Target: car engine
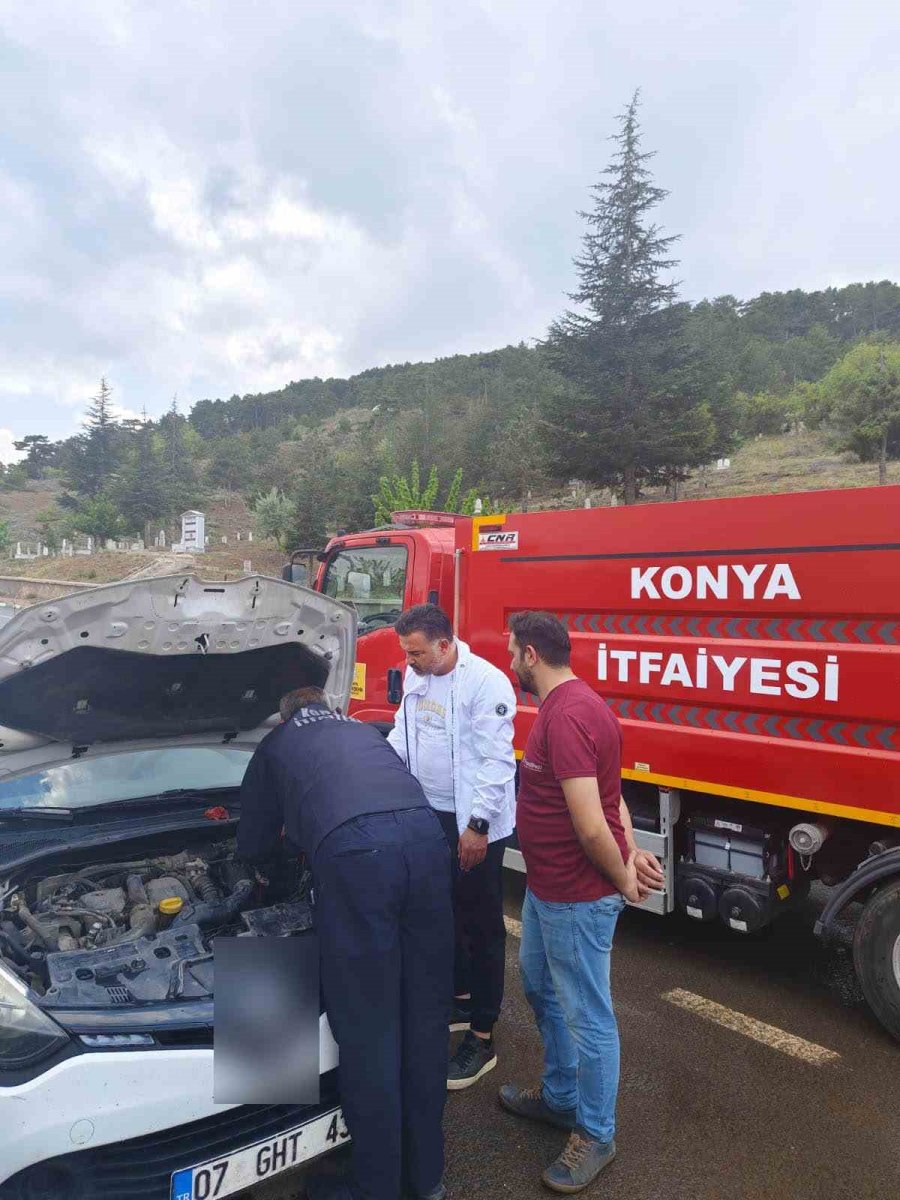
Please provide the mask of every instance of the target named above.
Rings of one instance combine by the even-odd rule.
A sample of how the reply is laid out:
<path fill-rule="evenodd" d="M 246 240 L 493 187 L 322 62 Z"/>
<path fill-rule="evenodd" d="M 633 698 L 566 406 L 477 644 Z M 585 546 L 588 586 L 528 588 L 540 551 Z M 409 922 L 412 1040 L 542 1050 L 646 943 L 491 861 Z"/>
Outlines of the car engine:
<path fill-rule="evenodd" d="M 213 995 L 213 939 L 220 935 L 255 936 L 293 936 L 311 928 L 310 876 L 299 860 L 283 860 L 276 879 L 260 883 L 252 870 L 235 858 L 233 838 L 199 850 L 186 850 L 173 855 L 92 864 L 33 880 L 6 895 L 0 907 L 0 958 L 42 997 L 45 1008 L 93 1008 L 206 997 Z"/>

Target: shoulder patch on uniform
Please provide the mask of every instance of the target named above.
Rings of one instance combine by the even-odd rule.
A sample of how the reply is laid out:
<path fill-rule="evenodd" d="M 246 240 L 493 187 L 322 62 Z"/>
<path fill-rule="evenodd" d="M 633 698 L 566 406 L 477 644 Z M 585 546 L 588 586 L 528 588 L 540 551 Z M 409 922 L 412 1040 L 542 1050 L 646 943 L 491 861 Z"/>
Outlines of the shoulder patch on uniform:
<path fill-rule="evenodd" d="M 495 711 L 497 715 L 501 717 L 505 716 L 508 712 L 508 708 L 506 704 L 501 703 L 496 706 Z"/>

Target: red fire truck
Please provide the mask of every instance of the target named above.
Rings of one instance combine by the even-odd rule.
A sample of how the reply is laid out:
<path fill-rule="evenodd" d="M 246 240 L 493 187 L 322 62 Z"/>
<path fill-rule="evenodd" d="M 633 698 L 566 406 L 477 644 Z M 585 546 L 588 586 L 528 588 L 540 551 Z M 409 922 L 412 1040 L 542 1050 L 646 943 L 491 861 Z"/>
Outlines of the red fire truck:
<path fill-rule="evenodd" d="M 477 652 L 508 671 L 507 617 L 521 609 L 556 613 L 571 632 L 574 670 L 607 700 L 624 728 L 623 789 L 640 839 L 665 865 L 666 889 L 645 904 L 662 915 L 679 909 L 698 921 L 721 921 L 740 934 L 757 931 L 806 895 L 814 879 L 830 888 L 816 931 L 827 938 L 848 905 L 862 906 L 854 934 L 854 959 L 864 993 L 880 1021 L 900 1039 L 900 486 L 654 505 L 464 518 L 432 513 L 397 513 L 391 527 L 334 538 L 314 564 L 315 587 L 355 607 L 360 618 L 353 715 L 388 726 L 402 694 L 402 662 L 392 623 L 410 605 L 432 600 L 453 615 L 456 630 Z M 520 691 L 515 740 L 520 754 L 537 709 L 537 698 Z M 284 570 L 287 578 L 302 578 L 301 551 Z M 521 855 L 511 850 L 507 864 L 521 867 Z"/>

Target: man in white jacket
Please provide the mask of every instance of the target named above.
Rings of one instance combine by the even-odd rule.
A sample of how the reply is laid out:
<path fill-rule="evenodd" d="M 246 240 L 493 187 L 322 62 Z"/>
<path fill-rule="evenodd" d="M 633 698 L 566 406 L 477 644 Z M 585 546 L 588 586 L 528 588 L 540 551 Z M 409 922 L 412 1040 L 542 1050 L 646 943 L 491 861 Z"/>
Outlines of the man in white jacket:
<path fill-rule="evenodd" d="M 514 693 L 510 681 L 498 668 L 473 653 L 466 644 L 454 638 L 450 620 L 438 606 L 425 603 L 403 613 L 395 626 L 407 663 L 403 698 L 388 740 L 419 781 L 444 830 L 452 855 L 456 944 L 454 1002 L 451 1030 L 467 1030 L 466 1037 L 448 1063 L 448 1089 L 468 1088 L 497 1064 L 492 1032 L 502 1005 L 505 961 L 505 933 L 502 886 L 503 858 L 515 825 L 515 756 L 513 746 Z"/>

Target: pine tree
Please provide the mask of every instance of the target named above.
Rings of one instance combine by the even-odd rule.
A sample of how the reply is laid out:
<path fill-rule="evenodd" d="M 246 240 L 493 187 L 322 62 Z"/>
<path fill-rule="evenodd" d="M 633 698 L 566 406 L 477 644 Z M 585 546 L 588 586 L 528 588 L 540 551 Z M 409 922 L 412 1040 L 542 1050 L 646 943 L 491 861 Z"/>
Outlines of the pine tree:
<path fill-rule="evenodd" d="M 26 475 L 29 479 L 36 480 L 43 478 L 44 468 L 52 462 L 57 448 L 52 445 L 46 435 L 28 434 L 21 440 L 13 443 L 16 450 L 27 452 L 23 463 Z"/>
<path fill-rule="evenodd" d="M 117 436 L 119 432 L 112 410 L 112 391 L 105 378 L 101 379 L 99 392 L 90 401 L 80 434 L 69 442 L 63 457 L 65 480 L 68 488 L 81 498 L 94 498 L 100 494 L 116 470 L 121 447 Z"/>
<path fill-rule="evenodd" d="M 676 478 L 689 467 L 707 460 L 715 437 L 710 409 L 699 400 L 688 331 L 689 305 L 676 302 L 677 286 L 663 278 L 676 264 L 669 251 L 676 238 L 663 236 L 648 214 L 668 193 L 653 184 L 646 164 L 653 154 L 642 152 L 637 113 L 640 95 L 636 92 L 621 118 L 621 131 L 612 138 L 619 146 L 601 181 L 593 187 L 594 209 L 580 214 L 588 224 L 581 254 L 574 260 L 580 286 L 570 297 L 583 311 L 569 312 L 551 326 L 544 346 L 549 362 L 569 385 L 545 401 L 545 434 L 552 471 L 560 478 L 576 477 L 599 485 L 621 487 L 626 504 L 636 501 L 641 483 Z"/>
<path fill-rule="evenodd" d="M 193 433 L 186 418 L 179 412 L 177 398 L 175 396 L 168 412 L 159 419 L 158 428 L 163 440 L 162 461 L 163 479 L 167 495 L 167 510 L 172 516 L 177 515 L 198 501 L 198 481 L 195 459 L 188 442 Z"/>
<path fill-rule="evenodd" d="M 164 471 L 156 436 L 152 423 L 144 422 L 135 434 L 128 461 L 119 473 L 111 490 L 129 532 L 145 536 L 147 524 L 151 521 L 165 520 L 170 508 Z"/>

